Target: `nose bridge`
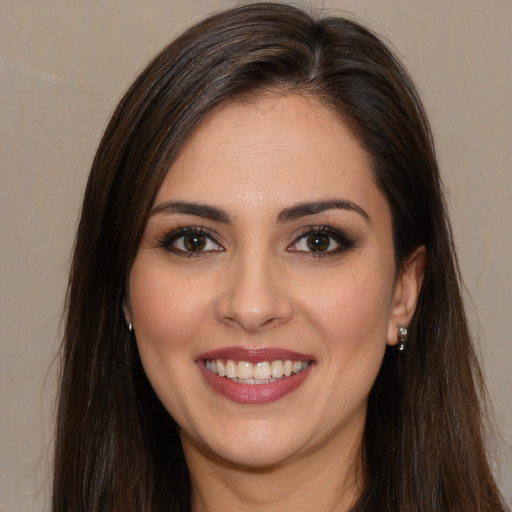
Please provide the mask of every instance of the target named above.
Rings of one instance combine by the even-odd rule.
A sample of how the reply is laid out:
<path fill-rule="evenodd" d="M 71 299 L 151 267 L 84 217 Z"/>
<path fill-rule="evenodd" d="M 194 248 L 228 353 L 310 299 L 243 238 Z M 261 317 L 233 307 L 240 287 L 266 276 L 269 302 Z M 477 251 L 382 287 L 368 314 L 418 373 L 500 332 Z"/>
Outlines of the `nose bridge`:
<path fill-rule="evenodd" d="M 217 311 L 220 320 L 231 325 L 239 327 L 252 332 L 257 332 L 286 321 L 290 318 L 292 311 L 292 305 L 286 289 L 286 275 L 282 270 L 277 257 L 264 250 L 248 250 L 238 251 L 232 258 L 221 290 Z"/>

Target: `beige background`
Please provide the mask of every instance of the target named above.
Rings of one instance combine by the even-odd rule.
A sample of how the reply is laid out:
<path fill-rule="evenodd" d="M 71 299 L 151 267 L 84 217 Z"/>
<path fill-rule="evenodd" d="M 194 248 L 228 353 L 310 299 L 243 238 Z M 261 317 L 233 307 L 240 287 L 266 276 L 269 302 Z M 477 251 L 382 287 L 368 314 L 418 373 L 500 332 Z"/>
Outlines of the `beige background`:
<path fill-rule="evenodd" d="M 52 362 L 59 344 L 58 327 L 65 290 L 69 256 L 83 188 L 96 145 L 117 100 L 148 59 L 179 30 L 213 10 L 237 3 L 211 0 L 90 0 L 0 0 L 1 108 L 0 277 L 0 512 L 48 510 L 48 474 L 56 364 Z M 471 311 L 472 322 L 481 342 L 481 351 L 498 422 L 505 441 L 512 444 L 512 343 L 511 283 L 512 279 L 511 193 L 512 175 L 512 0 L 332 0 L 322 3 L 330 9 L 349 10 L 395 44 L 419 86 L 432 122 L 449 197 L 464 279 L 480 317 Z M 512 491 L 510 452 L 502 441 L 498 457 L 503 487 Z"/>

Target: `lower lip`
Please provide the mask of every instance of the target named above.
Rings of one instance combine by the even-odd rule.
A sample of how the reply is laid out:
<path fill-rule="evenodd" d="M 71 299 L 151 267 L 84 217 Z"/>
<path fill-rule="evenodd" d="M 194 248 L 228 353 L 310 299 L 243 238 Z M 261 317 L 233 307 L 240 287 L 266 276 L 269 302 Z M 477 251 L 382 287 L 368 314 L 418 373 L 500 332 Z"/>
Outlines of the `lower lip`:
<path fill-rule="evenodd" d="M 208 383 L 214 391 L 234 402 L 244 404 L 263 404 L 276 401 L 295 391 L 305 380 L 311 372 L 313 363 L 310 363 L 307 367 L 299 373 L 288 377 L 284 377 L 274 382 L 266 384 L 245 384 L 239 383 L 225 377 L 220 377 L 206 369 L 203 359 L 197 363 Z"/>

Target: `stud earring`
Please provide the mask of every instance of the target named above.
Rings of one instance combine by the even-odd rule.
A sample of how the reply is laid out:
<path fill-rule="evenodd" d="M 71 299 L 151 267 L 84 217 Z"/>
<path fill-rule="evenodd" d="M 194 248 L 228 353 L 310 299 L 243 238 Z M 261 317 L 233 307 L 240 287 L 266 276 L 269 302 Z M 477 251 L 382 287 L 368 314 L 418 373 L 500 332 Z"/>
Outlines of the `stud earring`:
<path fill-rule="evenodd" d="M 407 326 L 400 324 L 398 324 L 398 330 L 397 337 L 399 341 L 399 345 L 398 347 L 399 351 L 403 351 L 405 349 L 405 345 L 407 341 L 408 335 L 408 331 Z"/>
<path fill-rule="evenodd" d="M 128 329 L 130 333 L 133 331 L 133 325 L 130 321 L 130 323 L 128 323 Z"/>

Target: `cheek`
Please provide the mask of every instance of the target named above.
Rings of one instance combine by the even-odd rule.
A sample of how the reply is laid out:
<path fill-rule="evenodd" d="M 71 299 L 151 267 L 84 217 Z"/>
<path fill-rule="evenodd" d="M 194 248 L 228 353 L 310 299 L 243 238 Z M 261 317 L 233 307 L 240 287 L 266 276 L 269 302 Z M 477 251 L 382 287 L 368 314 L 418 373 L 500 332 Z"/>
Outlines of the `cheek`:
<path fill-rule="evenodd" d="M 162 360 L 181 351 L 198 330 L 206 313 L 208 300 L 207 285 L 204 281 L 199 290 L 194 283 L 185 278 L 171 275 L 167 269 L 161 268 L 149 269 L 135 264 L 130 275 L 130 292 L 134 326 L 142 357 L 145 352 L 156 352 Z"/>
<path fill-rule="evenodd" d="M 146 374 L 154 390 L 169 413 L 181 424 L 188 422 L 182 411 L 188 411 L 188 403 L 192 401 L 190 392 L 194 387 L 195 364 L 192 352 L 193 341 L 202 328 L 207 308 L 207 295 L 204 281 L 199 293 L 193 291 L 199 289 L 189 280 L 175 276 L 162 266 L 143 265 L 136 261 L 130 275 L 130 294 L 134 326 L 140 358 Z"/>
<path fill-rule="evenodd" d="M 323 284 L 310 285 L 303 299 L 304 307 L 309 311 L 309 315 L 328 342 L 327 347 L 331 353 L 352 353 L 363 352 L 370 345 L 377 347 L 385 347 L 392 291 L 392 273 L 390 269 L 384 270 L 377 264 L 374 271 L 369 271 L 372 265 L 368 265 L 365 272 L 355 268 L 340 268 L 339 272 L 333 272 Z"/>

